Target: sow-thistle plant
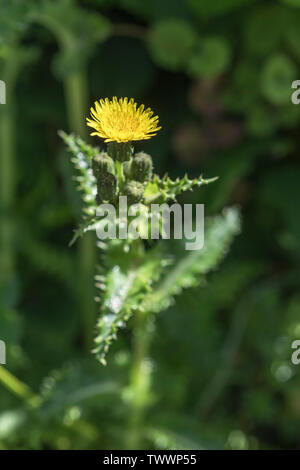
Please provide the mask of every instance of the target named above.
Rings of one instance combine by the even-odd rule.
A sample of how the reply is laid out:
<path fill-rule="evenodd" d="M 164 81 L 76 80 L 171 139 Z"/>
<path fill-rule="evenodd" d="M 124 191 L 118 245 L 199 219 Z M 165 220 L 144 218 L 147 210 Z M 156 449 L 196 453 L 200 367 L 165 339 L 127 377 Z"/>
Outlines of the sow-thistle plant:
<path fill-rule="evenodd" d="M 171 242 L 131 237 L 101 240 L 97 242 L 100 252 L 99 262 L 95 279 L 99 294 L 96 299 L 100 304 L 100 310 L 97 322 L 94 352 L 102 364 L 106 364 L 106 355 L 112 342 L 120 328 L 124 326 L 131 316 L 136 320 L 135 327 L 144 332 L 137 341 L 143 341 L 143 348 L 139 343 L 138 350 L 146 354 L 145 347 L 149 320 L 154 314 L 171 306 L 176 295 L 186 288 L 205 283 L 205 274 L 219 262 L 239 228 L 239 219 L 236 209 L 228 209 L 221 215 L 206 221 L 205 243 L 202 250 L 185 251 L 183 241 Z M 151 156 L 141 151 L 135 153 L 133 142 L 141 140 L 145 140 L 155 136 L 160 129 L 159 119 L 150 108 L 145 109 L 144 105 L 138 106 L 132 99 L 113 97 L 112 101 L 106 98 L 96 102 L 91 109 L 91 115 L 87 120 L 87 125 L 93 129 L 91 135 L 103 140 L 107 145 L 106 149 L 90 146 L 77 136 L 60 133 L 72 154 L 72 160 L 78 172 L 77 181 L 84 203 L 84 212 L 82 224 L 75 232 L 71 244 L 88 231 L 96 230 L 101 220 L 97 213 L 97 207 L 103 203 L 110 203 L 118 210 L 120 203 L 120 196 L 127 196 L 127 205 L 136 204 L 140 213 L 147 214 L 138 230 L 147 233 L 152 214 L 150 206 L 154 202 L 159 204 L 175 201 L 180 193 L 213 182 L 215 178 L 205 179 L 201 176 L 195 179 L 184 178 L 173 180 L 167 176 L 161 177 L 153 173 L 153 164 Z M 137 387 L 143 388 L 141 379 L 133 378 Z M 124 214 L 117 221 L 119 228 L 124 222 Z M 143 360 L 138 352 L 140 366 Z M 138 375 L 136 366 L 133 376 Z M 125 218 L 130 219 L 127 212 Z M 141 389 L 139 395 L 143 395 Z"/>

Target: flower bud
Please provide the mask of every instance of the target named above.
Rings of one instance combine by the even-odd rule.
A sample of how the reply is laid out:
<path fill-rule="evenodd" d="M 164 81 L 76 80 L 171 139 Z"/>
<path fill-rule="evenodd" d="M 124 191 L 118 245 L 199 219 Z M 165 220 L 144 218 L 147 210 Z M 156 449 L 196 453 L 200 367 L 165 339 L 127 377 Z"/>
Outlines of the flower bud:
<path fill-rule="evenodd" d="M 131 159 L 133 152 L 133 148 L 130 142 L 120 142 L 122 143 L 114 142 L 109 142 L 107 148 L 108 155 L 114 160 L 117 160 L 121 162 L 129 161 Z"/>
<path fill-rule="evenodd" d="M 111 157 L 110 158 L 106 152 L 101 152 L 95 156 L 92 161 L 92 167 L 93 173 L 96 179 L 98 180 L 103 174 L 108 173 L 113 173 L 114 171 L 114 163 Z"/>
<path fill-rule="evenodd" d="M 143 186 L 140 182 L 134 181 L 129 181 L 124 185 L 123 190 L 123 195 L 127 196 L 127 202 L 129 206 L 133 204 L 138 203 L 142 199 L 144 194 L 144 190 Z"/>
<path fill-rule="evenodd" d="M 123 163 L 123 170 L 126 180 L 130 180 L 131 178 L 131 165 L 132 161 L 127 161 Z"/>
<path fill-rule="evenodd" d="M 153 163 L 152 160 L 151 156 L 143 152 L 138 152 L 140 153 L 135 154 L 131 163 L 131 177 L 135 180 L 140 182 L 144 182 L 150 180 L 152 176 Z"/>
<path fill-rule="evenodd" d="M 105 173 L 101 175 L 102 176 L 98 179 L 97 184 L 98 195 L 97 202 L 99 203 L 104 201 L 113 202 L 114 202 L 117 194 L 117 180 L 115 176 L 113 174 L 109 173 Z"/>

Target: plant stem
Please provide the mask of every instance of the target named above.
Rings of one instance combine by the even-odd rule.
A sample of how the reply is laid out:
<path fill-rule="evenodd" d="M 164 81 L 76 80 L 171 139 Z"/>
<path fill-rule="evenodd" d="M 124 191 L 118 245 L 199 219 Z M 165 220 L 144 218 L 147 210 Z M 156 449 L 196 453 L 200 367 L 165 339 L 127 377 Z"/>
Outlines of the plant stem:
<path fill-rule="evenodd" d="M 92 233 L 87 233 L 80 239 L 79 244 L 78 260 L 79 264 L 78 287 L 78 300 L 82 316 L 82 321 L 85 347 L 89 350 L 92 344 L 93 329 L 95 320 L 94 285 L 93 281 L 95 260 L 95 241 Z M 85 139 L 88 135 L 85 123 L 85 117 L 88 107 L 88 88 L 86 75 L 84 69 L 79 72 L 73 73 L 65 77 L 64 84 L 67 110 L 70 128 L 79 135 Z"/>
<path fill-rule="evenodd" d="M 77 133 L 83 138 L 88 138 L 88 133 L 87 128 L 85 124 L 85 117 L 87 113 L 88 105 L 88 89 L 87 78 L 84 70 L 78 72 L 72 73 L 66 76 L 64 82 L 66 101 L 69 124 L 72 131 Z"/>
<path fill-rule="evenodd" d="M 17 396 L 21 398 L 31 405 L 37 404 L 39 400 L 39 396 L 38 398 L 27 385 L 22 382 L 1 365 L 0 367 L 0 381 L 8 390 L 12 392 Z"/>
<path fill-rule="evenodd" d="M 150 338 L 149 325 L 149 316 L 144 312 L 137 312 L 135 316 L 134 341 L 133 346 L 133 359 L 130 382 L 130 392 L 129 425 L 127 440 L 127 449 L 134 450 L 140 449 L 142 445 L 143 424 L 145 411 L 149 403 L 150 395 L 151 371 L 149 362 L 147 358 Z"/>
<path fill-rule="evenodd" d="M 12 214 L 15 197 L 14 191 L 15 187 L 14 180 L 14 160 L 15 154 L 13 130 L 15 128 L 13 115 L 11 110 L 7 110 L 7 112 L 3 113 L 0 118 L 0 152 L 1 156 L 0 165 L 0 196 L 1 216 L 0 227 L 1 261 L 1 284 L 3 285 L 4 279 L 2 279 L 3 274 L 8 281 L 14 277 L 14 270 L 15 264 L 13 244 L 13 227 Z"/>
<path fill-rule="evenodd" d="M 115 165 L 118 181 L 119 186 L 119 190 L 122 191 L 123 186 L 124 182 L 124 178 L 123 165 L 121 162 L 117 161 L 115 161 Z"/>
<path fill-rule="evenodd" d="M 3 286 L 5 282 L 11 282 L 15 275 L 14 235 L 13 218 L 13 214 L 15 199 L 15 137 L 14 132 L 16 127 L 15 122 L 13 95 L 13 90 L 18 70 L 18 66 L 13 56 L 10 55 L 6 60 L 4 65 L 3 76 L 6 86 L 7 104 L 1 106 L 0 123 L 0 208 L 1 212 L 0 229 L 0 254 L 1 262 L 0 285 Z"/>

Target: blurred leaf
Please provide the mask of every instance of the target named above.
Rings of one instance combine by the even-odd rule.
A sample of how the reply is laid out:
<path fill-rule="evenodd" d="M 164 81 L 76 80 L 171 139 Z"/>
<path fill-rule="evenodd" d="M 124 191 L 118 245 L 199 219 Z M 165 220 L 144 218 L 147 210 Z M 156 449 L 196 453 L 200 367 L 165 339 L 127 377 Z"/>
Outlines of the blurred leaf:
<path fill-rule="evenodd" d="M 107 39 L 111 32 L 111 26 L 109 20 L 97 12 L 90 12 L 78 6 L 74 0 L 43 0 L 36 8 L 31 10 L 30 15 L 30 19 L 43 25 L 53 33 L 59 43 L 61 48 L 54 60 L 54 71 L 60 78 L 80 70 L 92 54 L 97 43 L 102 42 Z"/>
<path fill-rule="evenodd" d="M 208 36 L 199 40 L 197 46 L 188 61 L 188 71 L 192 77 L 199 77 L 212 78 L 224 72 L 230 63 L 231 55 L 230 46 L 226 39 L 222 37 L 212 36 Z"/>
<path fill-rule="evenodd" d="M 262 69 L 261 76 L 261 90 L 263 94 L 272 104 L 281 105 L 290 102 L 291 92 L 291 85 L 297 74 L 297 70 L 293 62 L 286 56 L 282 54 L 278 54 L 269 58 Z"/>
<path fill-rule="evenodd" d="M 98 402 L 100 407 L 105 395 L 111 396 L 119 393 L 121 388 L 119 382 L 112 374 L 112 369 L 109 377 L 102 368 L 102 374 L 88 361 L 80 361 L 71 363 L 58 370 L 53 371 L 49 376 L 44 379 L 41 390 L 41 395 L 43 399 L 42 405 L 39 411 L 44 419 L 53 416 L 59 415 L 74 405 L 79 405 L 83 402 L 90 401 Z"/>
<path fill-rule="evenodd" d="M 178 19 L 167 19 L 159 22 L 154 25 L 149 36 L 148 44 L 153 57 L 157 64 L 168 69 L 177 70 L 181 68 L 191 53 L 197 39 L 197 33 L 188 22 Z"/>

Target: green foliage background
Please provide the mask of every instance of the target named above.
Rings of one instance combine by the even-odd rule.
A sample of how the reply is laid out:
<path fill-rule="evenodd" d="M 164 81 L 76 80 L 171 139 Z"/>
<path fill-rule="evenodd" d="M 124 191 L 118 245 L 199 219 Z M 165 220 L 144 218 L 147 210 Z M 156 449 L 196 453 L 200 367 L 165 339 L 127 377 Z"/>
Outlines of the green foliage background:
<path fill-rule="evenodd" d="M 57 130 L 62 129 L 86 136 L 85 118 L 93 101 L 101 97 L 129 96 L 154 108 L 164 128 L 150 141 L 137 143 L 136 148 L 151 153 L 158 175 L 167 172 L 171 177 L 219 176 L 219 181 L 179 197 L 182 203 L 205 203 L 206 215 L 213 215 L 232 204 L 240 206 L 244 227 L 221 265 L 197 286 L 187 278 L 187 289 L 153 322 L 149 364 L 151 371 L 151 394 L 141 429 L 145 448 L 299 449 L 300 405 L 299 368 L 291 363 L 292 341 L 300 338 L 300 295 L 299 142 L 300 106 L 291 104 L 291 82 L 300 78 L 300 3 L 296 0 L 269 1 L 131 0 L 39 0 L 0 0 L 0 78 L 7 82 L 7 105 L 0 105 L 1 207 L 0 338 L 7 343 L 7 370 L 29 387 L 5 380 L 0 372 L 0 447 L 4 449 L 113 449 L 125 447 L 130 424 L 128 379 L 132 363 L 132 318 L 111 347 L 106 368 L 98 364 L 90 353 L 94 322 L 92 277 L 87 260 L 97 261 L 99 253 L 91 251 L 89 243 L 67 247 L 82 210 L 70 176 L 73 170 Z"/>

